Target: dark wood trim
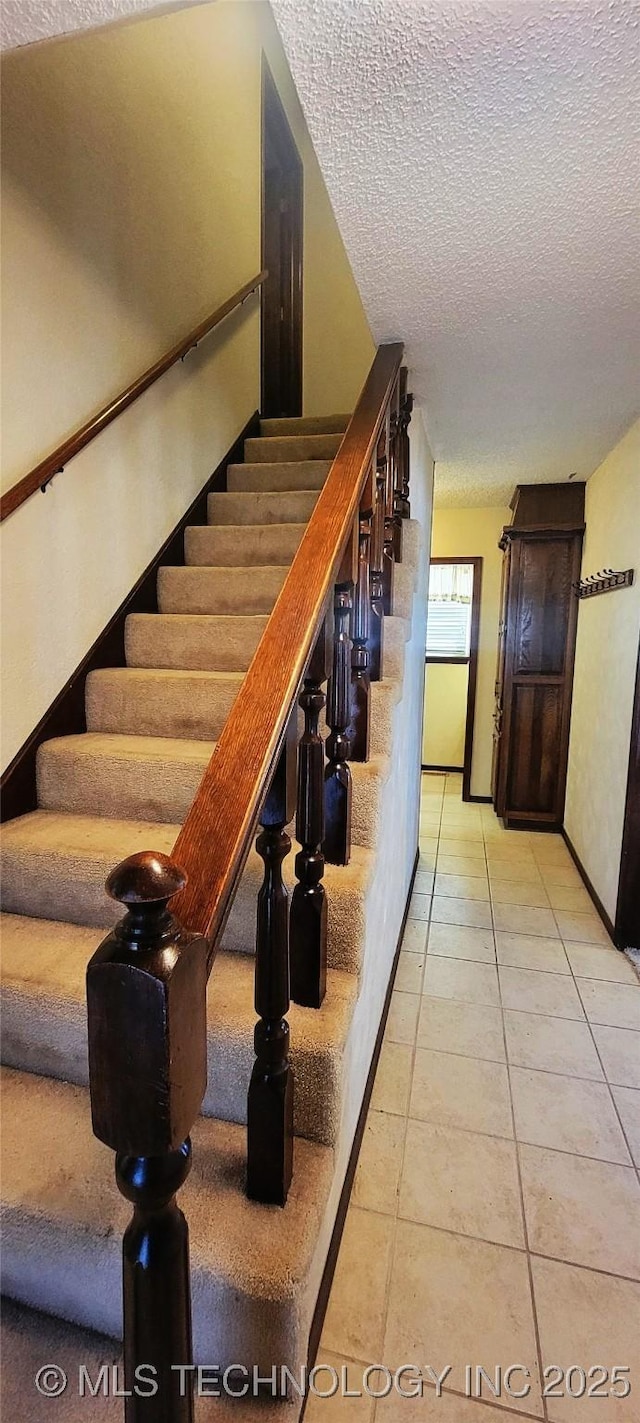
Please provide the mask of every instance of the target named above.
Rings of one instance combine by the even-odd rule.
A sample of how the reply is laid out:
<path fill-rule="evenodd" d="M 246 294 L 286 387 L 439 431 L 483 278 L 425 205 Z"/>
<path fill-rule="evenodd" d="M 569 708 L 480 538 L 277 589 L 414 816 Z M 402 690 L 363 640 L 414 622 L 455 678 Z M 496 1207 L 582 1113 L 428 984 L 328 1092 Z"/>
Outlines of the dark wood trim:
<path fill-rule="evenodd" d="M 504 526 L 502 535 L 497 546 L 504 551 L 507 543 L 513 540 L 514 536 L 520 539 L 551 539 L 559 534 L 584 534 L 586 527 L 585 522 L 569 521 L 571 522 L 548 523 L 533 525 L 519 526 L 515 524 Z"/>
<path fill-rule="evenodd" d="M 471 659 L 467 656 L 449 656 L 427 655 L 425 658 L 425 664 L 434 664 L 438 665 L 442 664 L 459 665 L 468 665 Z"/>
<path fill-rule="evenodd" d="M 266 159 L 267 133 L 272 144 L 276 146 L 282 159 L 282 170 L 287 176 L 285 202 L 289 210 L 290 274 L 290 292 L 288 332 L 288 351 L 289 379 L 285 409 L 274 411 L 270 409 L 266 394 L 265 371 L 274 357 L 267 306 L 270 289 L 264 284 L 261 301 L 260 339 L 261 355 L 261 408 L 263 415 L 301 416 L 303 407 L 303 272 L 304 250 L 304 167 L 273 75 L 263 51 L 261 78 L 261 265 L 267 272 L 266 251 L 266 220 L 267 208 Z"/>
<path fill-rule="evenodd" d="M 612 939 L 615 943 L 615 928 L 596 891 L 578 855 L 566 830 L 563 826 L 560 832 L 589 895 L 599 916 Z"/>
<path fill-rule="evenodd" d="M 399 342 L 379 347 L 353 415 L 287 575 L 248 672 L 243 681 L 173 850 L 176 859 L 188 876 L 187 888 L 179 893 L 173 908 L 186 927 L 209 938 L 214 952 L 248 852 L 254 826 L 281 749 L 286 728 L 314 644 L 325 615 L 328 598 L 342 566 L 344 552 L 352 537 L 371 461 L 402 361 L 403 347 Z"/>
<path fill-rule="evenodd" d="M 470 798 L 477 684 L 477 674 L 482 583 L 483 561 L 482 557 L 474 557 L 472 561 L 474 569 L 470 639 L 470 655 L 467 700 L 467 716 L 466 721 L 462 800 L 467 802 Z"/>
<path fill-rule="evenodd" d="M 417 848 L 408 893 L 382 1013 L 344 1180 L 310 1329 L 307 1359 L 308 1369 L 314 1368 L 316 1360 L 345 1223 L 367 1119 L 378 1064 L 385 1032 L 403 939 L 409 914 L 411 899 L 421 851 Z M 306 1398 L 300 1418 L 301 1423 L 306 1406 Z"/>
<path fill-rule="evenodd" d="M 472 803 L 488 804 L 492 804 L 492 797 L 483 795 L 471 795 L 471 793 L 468 797 L 468 801 Z"/>
<path fill-rule="evenodd" d="M 14 512 L 39 489 L 44 489 L 54 476 L 62 471 L 67 463 L 94 440 L 102 431 L 130 406 L 176 363 L 182 359 L 252 294 L 262 286 L 268 275 L 267 270 L 262 270 L 201 322 L 148 369 L 5 493 L 0 501 L 0 523 Z"/>
<path fill-rule="evenodd" d="M 462 773 L 464 769 L 462 766 L 452 765 L 439 765 L 422 763 L 421 768 L 422 772 L 432 772 L 445 774 L 448 773 Z"/>
<path fill-rule="evenodd" d="M 480 556 L 430 557 L 430 564 L 447 565 L 467 564 L 473 566 L 473 577 L 469 658 L 426 658 L 427 663 L 435 661 L 456 664 L 468 663 L 469 669 L 467 696 L 463 774 L 462 801 L 467 803 L 471 798 L 471 780 L 477 684 L 477 677 L 483 558 Z M 443 770 L 452 770 L 460 768 L 447 767 Z"/>
<path fill-rule="evenodd" d="M 94 643 L 2 775 L 0 786 L 2 822 L 37 808 L 36 777 L 36 759 L 39 746 L 46 740 L 59 736 L 81 733 L 86 730 L 84 689 L 87 675 L 96 668 L 125 666 L 125 620 L 130 613 L 152 613 L 157 611 L 157 576 L 160 566 L 184 565 L 184 533 L 187 526 L 207 524 L 207 497 L 210 491 L 225 491 L 228 464 L 243 461 L 244 440 L 259 432 L 259 413 L 255 411 L 235 442 Z"/>
<path fill-rule="evenodd" d="M 630 739 L 629 763 L 625 807 L 619 882 L 617 899 L 614 941 L 619 948 L 640 947 L 640 650 L 639 646 Z"/>

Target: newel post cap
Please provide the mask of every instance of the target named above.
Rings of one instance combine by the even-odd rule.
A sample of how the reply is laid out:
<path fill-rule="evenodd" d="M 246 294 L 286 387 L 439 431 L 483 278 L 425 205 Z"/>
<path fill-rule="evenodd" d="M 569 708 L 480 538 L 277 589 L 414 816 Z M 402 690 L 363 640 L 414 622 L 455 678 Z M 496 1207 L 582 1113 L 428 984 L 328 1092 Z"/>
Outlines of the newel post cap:
<path fill-rule="evenodd" d="M 142 851 L 128 857 L 117 865 L 108 876 L 105 887 L 110 897 L 126 906 L 164 905 L 187 884 L 187 875 L 170 857 L 160 852 Z"/>

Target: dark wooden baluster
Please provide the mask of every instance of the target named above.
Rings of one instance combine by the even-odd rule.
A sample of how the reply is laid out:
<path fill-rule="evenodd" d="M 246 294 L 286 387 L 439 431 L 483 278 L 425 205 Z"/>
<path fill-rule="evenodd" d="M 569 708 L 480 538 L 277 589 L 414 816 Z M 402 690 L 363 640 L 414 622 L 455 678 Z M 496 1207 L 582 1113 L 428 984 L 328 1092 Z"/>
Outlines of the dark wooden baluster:
<path fill-rule="evenodd" d="M 395 560 L 394 555 L 394 485 L 395 475 L 390 430 L 390 412 L 388 412 L 385 424 L 385 435 L 387 458 L 385 473 L 384 506 L 384 522 L 382 578 L 383 592 L 383 610 L 386 615 L 392 614 Z"/>
<path fill-rule="evenodd" d="M 393 399 L 395 408 L 392 409 L 390 425 L 390 446 L 392 457 L 393 479 L 393 546 L 394 560 L 396 564 L 402 563 L 403 547 L 403 521 L 399 505 L 401 497 L 400 421 L 400 415 L 398 406 L 399 392 L 397 385 Z"/>
<path fill-rule="evenodd" d="M 348 731 L 350 746 L 350 760 L 366 762 L 369 758 L 370 732 L 370 654 L 368 645 L 370 634 L 370 553 L 373 511 L 371 505 L 372 489 L 370 480 L 359 515 L 358 575 L 355 592 L 352 622 L 352 664 L 350 720 Z"/>
<path fill-rule="evenodd" d="M 247 1194 L 252 1199 L 285 1206 L 293 1171 L 293 1072 L 289 1059 L 289 1026 L 286 1018 L 290 1000 L 289 949 L 289 895 L 282 878 L 282 862 L 291 849 L 291 841 L 284 829 L 295 813 L 296 759 L 295 725 L 291 722 L 271 787 L 260 815 L 261 832 L 255 845 L 264 863 L 264 879 L 258 895 L 256 935 L 255 1008 L 259 1018 L 254 1031 L 255 1059 L 248 1092 L 247 1138 Z"/>
<path fill-rule="evenodd" d="M 396 508 L 402 519 L 410 518 L 410 445 L 408 433 L 413 407 L 413 395 L 406 390 L 407 382 L 407 368 L 402 368 L 400 374 L 400 382 L 399 389 L 400 401 L 398 425 L 399 495 L 396 501 Z"/>
<path fill-rule="evenodd" d="M 350 747 L 347 733 L 350 719 L 351 646 L 348 628 L 351 611 L 353 581 L 337 583 L 335 587 L 334 610 L 333 662 L 328 694 L 327 720 L 330 730 L 326 743 L 328 762 L 325 772 L 325 837 L 323 847 L 326 860 L 331 864 L 346 865 L 350 860 L 352 779 L 348 761 Z"/>
<path fill-rule="evenodd" d="M 206 1084 L 206 1018 L 207 946 L 204 939 L 185 932 L 167 907 L 169 899 L 187 883 L 184 874 L 167 856 L 146 852 L 132 856 L 116 868 L 107 880 L 107 892 L 129 911 L 92 957 L 87 972 L 89 1067 L 93 1128 L 97 1137 L 116 1151 L 116 1183 L 135 1209 L 123 1241 L 124 1364 L 126 1423 L 191 1423 L 194 1418 L 188 1228 L 175 1196 L 188 1174 L 191 1162 L 190 1131 L 200 1109 Z M 154 1367 L 157 1390 L 152 1396 L 134 1391 L 136 1366 L 143 1363 Z"/>
<path fill-rule="evenodd" d="M 372 528 L 370 583 L 370 599 L 369 672 L 371 681 L 379 681 L 382 676 L 382 667 L 384 635 L 383 580 L 384 511 L 384 501 L 386 481 L 386 457 L 378 455 L 376 465 L 374 514 Z"/>
<path fill-rule="evenodd" d="M 324 745 L 318 729 L 319 716 L 327 702 L 322 686 L 330 671 L 331 636 L 328 620 L 325 620 L 306 671 L 299 702 L 305 716 L 305 728 L 299 743 L 296 836 L 302 847 L 296 857 L 295 865 L 297 881 L 291 901 L 290 933 L 291 997 L 298 1005 L 320 1008 L 326 992 L 327 910 L 326 892 L 322 883 L 325 861 L 322 845 L 325 832 L 324 797 Z"/>

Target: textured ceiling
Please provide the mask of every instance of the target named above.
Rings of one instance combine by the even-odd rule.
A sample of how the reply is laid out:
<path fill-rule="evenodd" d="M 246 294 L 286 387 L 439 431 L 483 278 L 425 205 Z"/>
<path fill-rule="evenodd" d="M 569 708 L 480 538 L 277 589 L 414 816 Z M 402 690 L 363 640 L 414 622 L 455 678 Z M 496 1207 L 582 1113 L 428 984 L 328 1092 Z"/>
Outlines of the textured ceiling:
<path fill-rule="evenodd" d="M 640 0 L 272 0 L 272 5 L 375 339 L 404 338 L 416 399 L 422 404 L 436 465 L 438 503 L 465 505 L 505 503 L 517 482 L 587 477 L 640 412 L 640 84 L 638 79 Z"/>
<path fill-rule="evenodd" d="M 0 0 L 0 48 L 9 49 L 53 37 L 131 17 L 139 13 L 181 8 L 190 3 L 201 3 L 199 0 L 162 0 Z"/>

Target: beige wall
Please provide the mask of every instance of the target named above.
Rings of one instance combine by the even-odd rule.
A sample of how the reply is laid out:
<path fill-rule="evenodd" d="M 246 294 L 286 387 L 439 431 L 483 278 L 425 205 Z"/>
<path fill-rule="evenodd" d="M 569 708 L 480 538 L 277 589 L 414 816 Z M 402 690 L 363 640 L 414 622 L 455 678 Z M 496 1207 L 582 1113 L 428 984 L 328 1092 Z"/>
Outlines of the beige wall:
<path fill-rule="evenodd" d="M 586 532 L 582 567 L 584 576 L 606 567 L 636 569 L 636 583 L 632 587 L 580 602 L 579 607 L 569 758 L 565 826 L 585 870 L 611 919 L 615 919 L 640 618 L 640 421 L 635 424 L 588 481 L 586 489 Z"/>
<path fill-rule="evenodd" d="M 424 766 L 450 766 L 462 769 L 464 760 L 468 683 L 468 665 L 428 663 L 426 667 L 422 759 Z"/>
<path fill-rule="evenodd" d="M 489 796 L 491 788 L 492 736 L 502 557 L 497 545 L 504 525 L 511 521 L 511 510 L 500 507 L 472 508 L 436 508 L 433 520 L 432 557 L 483 557 L 476 705 L 472 762 L 471 791 L 473 795 Z"/>
<path fill-rule="evenodd" d="M 260 268 L 260 84 L 262 50 L 266 50 L 305 164 L 304 403 L 308 413 L 353 407 L 374 350 L 371 337 L 267 4 L 218 3 L 15 52 L 3 61 L 3 489 L 9 486 L 181 335 Z M 10 760 L 259 403 L 258 306 L 255 298 L 71 464 L 44 497 L 38 494 L 3 526 L 3 766 Z"/>

